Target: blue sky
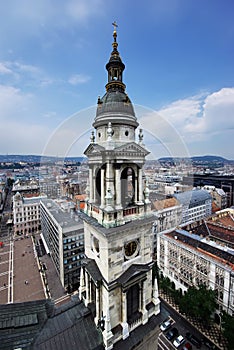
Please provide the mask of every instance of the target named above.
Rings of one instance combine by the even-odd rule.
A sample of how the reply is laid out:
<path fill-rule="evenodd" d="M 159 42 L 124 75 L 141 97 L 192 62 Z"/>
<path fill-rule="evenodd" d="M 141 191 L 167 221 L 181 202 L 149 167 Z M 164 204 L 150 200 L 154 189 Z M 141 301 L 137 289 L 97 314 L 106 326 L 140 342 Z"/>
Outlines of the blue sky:
<path fill-rule="evenodd" d="M 111 24 L 115 19 L 118 24 L 118 49 L 125 65 L 124 78 L 127 92 L 133 103 L 145 136 L 145 142 L 153 157 L 213 154 L 223 156 L 229 159 L 234 159 L 234 2 L 230 0 L 157 0 L 134 1 L 90 0 L 9 0 L 0 4 L 1 29 L 0 36 L 0 119 L 1 123 L 0 154 L 28 154 L 81 155 L 88 144 L 98 96 L 104 94 L 107 77 L 105 66 L 110 57 L 113 28 Z"/>

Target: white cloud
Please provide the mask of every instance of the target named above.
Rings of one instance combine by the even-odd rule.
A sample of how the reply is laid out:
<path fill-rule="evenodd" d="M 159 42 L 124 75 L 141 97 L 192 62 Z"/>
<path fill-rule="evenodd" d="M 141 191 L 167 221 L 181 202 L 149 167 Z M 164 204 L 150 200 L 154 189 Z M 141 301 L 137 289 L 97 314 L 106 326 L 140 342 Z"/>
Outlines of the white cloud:
<path fill-rule="evenodd" d="M 13 85 L 17 86 L 20 84 L 22 90 L 24 84 L 33 86 L 38 87 L 38 86 L 42 87 L 50 85 L 54 83 L 54 79 L 51 79 L 40 67 L 33 65 L 26 64 L 18 61 L 9 61 L 5 62 L 0 62 L 0 74 L 4 75 L 4 84 L 12 86 Z"/>
<path fill-rule="evenodd" d="M 19 90 L 21 89 L 14 88 L 16 87 L 0 85 L 0 117 L 2 120 L 6 120 L 11 117 L 14 116 L 15 118 L 19 117 L 20 118 L 21 117 L 21 113 L 25 111 L 31 103 L 32 99 L 32 95 L 30 94 L 24 94 Z"/>
<path fill-rule="evenodd" d="M 88 82 L 90 79 L 90 77 L 86 75 L 82 74 L 76 74 L 72 76 L 68 79 L 68 82 L 73 85 L 82 84 Z"/>
<path fill-rule="evenodd" d="M 42 73 L 40 68 L 36 66 L 32 65 L 25 64 L 15 61 L 17 62 L 12 62 L 11 65 L 18 71 L 28 73 L 32 75 L 38 75 Z"/>
<path fill-rule="evenodd" d="M 200 114 L 201 110 L 202 96 L 198 95 L 190 98 L 175 101 L 158 111 L 159 114 L 173 124 L 176 128 L 180 129 L 186 125 L 190 123 L 191 120 L 195 117 Z"/>
<path fill-rule="evenodd" d="M 191 154 L 220 154 L 225 155 L 229 154 L 229 158 L 232 158 L 231 154 L 233 146 L 230 134 L 234 128 L 234 88 L 223 88 L 216 92 L 202 94 L 181 100 L 175 101 L 156 112 L 149 114 L 143 118 L 143 128 L 147 128 L 164 146 L 172 154 L 178 153 L 182 151 L 181 145 L 185 144 Z"/>
<path fill-rule="evenodd" d="M 234 88 L 224 88 L 219 91 L 204 95 L 199 95 L 189 98 L 183 100 L 179 100 L 174 102 L 158 111 L 160 115 L 168 120 L 186 140 L 187 142 L 199 140 L 203 137 L 207 137 L 214 133 L 222 133 L 223 131 L 234 127 Z"/>
<path fill-rule="evenodd" d="M 204 103 L 204 111 L 203 116 L 205 123 L 205 130 L 211 132 L 219 133 L 225 130 L 230 129 L 234 129 L 234 88 L 224 88 L 220 90 L 209 95 L 206 99 Z"/>
<path fill-rule="evenodd" d="M 1 62 L 0 63 L 0 74 L 4 74 L 2 75 L 7 74 L 12 74 L 11 68 L 10 70 L 5 63 Z"/>

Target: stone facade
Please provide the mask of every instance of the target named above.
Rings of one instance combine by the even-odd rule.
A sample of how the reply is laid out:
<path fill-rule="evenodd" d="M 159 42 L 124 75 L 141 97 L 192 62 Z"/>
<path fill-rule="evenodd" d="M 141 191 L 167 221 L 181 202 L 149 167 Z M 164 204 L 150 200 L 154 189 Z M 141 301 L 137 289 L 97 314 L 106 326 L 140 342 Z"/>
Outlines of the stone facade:
<path fill-rule="evenodd" d="M 35 233 L 39 231 L 41 227 L 40 220 L 40 201 L 42 198 L 46 198 L 46 196 L 41 196 L 26 198 L 18 192 L 13 196 L 13 213 L 14 235 L 27 235 Z"/>
<path fill-rule="evenodd" d="M 178 229 L 176 230 L 165 231 L 158 234 L 157 251 L 157 264 L 163 275 L 169 277 L 170 280 L 174 282 L 176 289 L 181 289 L 184 293 L 189 286 L 204 284 L 208 287 L 216 291 L 217 295 L 217 302 L 219 306 L 219 311 L 224 310 L 234 316 L 234 276 L 233 272 L 234 266 L 234 260 L 232 252 L 228 253 L 224 246 L 215 243 L 207 238 L 190 233 L 187 231 Z"/>
<path fill-rule="evenodd" d="M 78 287 L 80 276 L 80 271 L 81 263 L 84 257 L 84 233 L 83 222 L 78 217 L 71 214 L 71 212 L 67 212 L 61 209 L 57 203 L 50 199 L 45 199 L 40 201 L 41 221 L 41 236 L 47 252 L 51 257 L 63 287 L 69 291 Z"/>

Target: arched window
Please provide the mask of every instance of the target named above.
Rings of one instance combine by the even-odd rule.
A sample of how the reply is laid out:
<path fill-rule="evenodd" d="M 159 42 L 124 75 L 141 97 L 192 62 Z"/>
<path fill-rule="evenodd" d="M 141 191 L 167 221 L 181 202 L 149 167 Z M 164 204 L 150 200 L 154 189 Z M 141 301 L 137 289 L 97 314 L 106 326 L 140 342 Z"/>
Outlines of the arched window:
<path fill-rule="evenodd" d="M 134 203 L 135 183 L 135 173 L 134 171 L 131 167 L 127 167 L 122 171 L 121 176 L 121 198 L 122 206 L 125 207 L 130 206 Z"/>
<path fill-rule="evenodd" d="M 96 198 L 97 204 L 100 204 L 101 202 L 101 169 L 99 169 L 96 174 L 96 180 L 95 178 L 96 184 Z"/>

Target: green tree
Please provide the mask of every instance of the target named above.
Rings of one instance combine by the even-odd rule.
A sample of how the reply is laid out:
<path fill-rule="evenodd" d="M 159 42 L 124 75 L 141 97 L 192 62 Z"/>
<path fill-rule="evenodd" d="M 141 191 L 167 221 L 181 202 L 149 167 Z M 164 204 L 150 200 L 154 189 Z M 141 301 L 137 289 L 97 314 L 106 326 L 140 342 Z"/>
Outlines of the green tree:
<path fill-rule="evenodd" d="M 221 318 L 222 320 L 222 325 L 223 335 L 226 339 L 228 343 L 228 349 L 233 349 L 234 339 L 234 317 L 233 317 L 225 312 L 224 311 Z"/>
<path fill-rule="evenodd" d="M 205 285 L 201 285 L 197 288 L 194 286 L 188 288 L 187 292 L 183 295 L 179 303 L 180 311 L 185 313 L 187 315 L 198 318 L 203 323 L 208 326 L 211 322 L 212 318 L 212 314 L 215 312 L 216 306 L 215 291 L 207 288 Z"/>
<path fill-rule="evenodd" d="M 169 292 L 169 290 L 171 287 L 171 282 L 169 278 L 167 277 L 161 276 L 159 280 L 159 285 L 161 289 L 165 292 Z"/>

